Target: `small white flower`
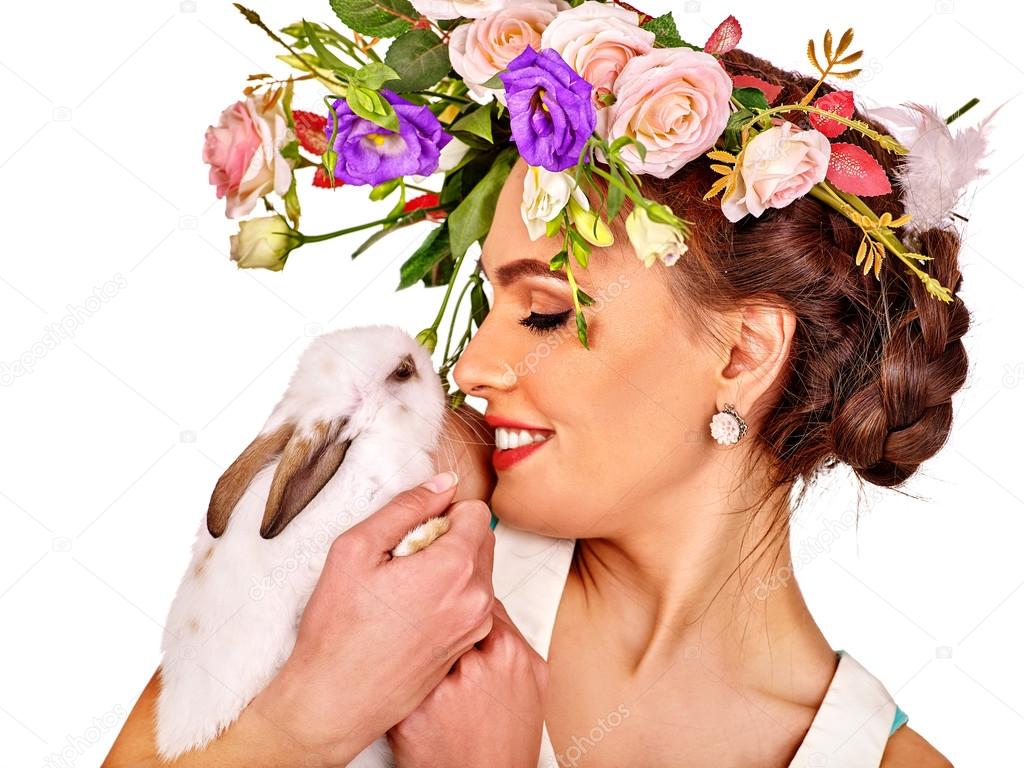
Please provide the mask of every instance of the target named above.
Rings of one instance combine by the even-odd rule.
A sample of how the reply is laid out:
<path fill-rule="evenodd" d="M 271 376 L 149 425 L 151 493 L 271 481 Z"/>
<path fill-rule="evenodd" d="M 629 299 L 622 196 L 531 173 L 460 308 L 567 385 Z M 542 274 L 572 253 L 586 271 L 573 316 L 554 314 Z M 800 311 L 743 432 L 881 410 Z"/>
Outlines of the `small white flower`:
<path fill-rule="evenodd" d="M 529 166 L 524 179 L 523 196 L 521 207 L 521 213 L 531 240 L 536 240 L 545 234 L 548 223 L 559 217 L 571 198 L 575 200 L 584 211 L 590 210 L 589 202 L 585 194 L 576 186 L 573 175 L 567 171 L 553 172 L 541 167 Z"/>
<path fill-rule="evenodd" d="M 726 412 L 718 412 L 712 418 L 710 425 L 712 437 L 720 444 L 727 445 L 736 443 L 739 439 L 740 431 L 739 424 L 735 417 Z"/>
<path fill-rule="evenodd" d="M 665 266 L 672 266 L 688 249 L 684 236 L 678 229 L 668 224 L 652 221 L 644 208 L 638 205 L 630 213 L 625 222 L 627 234 L 638 258 L 649 268 L 657 259 L 661 259 Z"/>
<path fill-rule="evenodd" d="M 299 244 L 296 234 L 283 216 L 276 214 L 241 221 L 239 225 L 239 234 L 230 236 L 230 256 L 239 268 L 262 268 L 274 271 L 282 270 L 289 253 Z"/>

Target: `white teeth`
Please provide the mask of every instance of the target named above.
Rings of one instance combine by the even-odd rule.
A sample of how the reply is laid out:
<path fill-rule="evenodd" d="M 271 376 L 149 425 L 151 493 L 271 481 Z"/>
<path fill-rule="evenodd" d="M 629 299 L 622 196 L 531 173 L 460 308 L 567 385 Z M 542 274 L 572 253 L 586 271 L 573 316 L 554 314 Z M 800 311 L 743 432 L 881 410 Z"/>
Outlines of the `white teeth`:
<path fill-rule="evenodd" d="M 513 430 L 499 427 L 495 429 L 495 437 L 496 447 L 501 450 L 505 450 L 512 449 L 536 442 L 542 442 L 550 437 L 550 433 L 532 432 L 525 430 Z"/>

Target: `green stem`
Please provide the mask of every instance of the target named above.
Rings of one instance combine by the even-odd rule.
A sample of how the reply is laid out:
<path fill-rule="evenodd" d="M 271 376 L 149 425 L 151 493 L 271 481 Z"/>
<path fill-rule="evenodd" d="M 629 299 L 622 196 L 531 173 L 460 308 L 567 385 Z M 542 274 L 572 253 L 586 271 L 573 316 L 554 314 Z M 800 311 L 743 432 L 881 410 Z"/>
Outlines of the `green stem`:
<path fill-rule="evenodd" d="M 876 224 L 876 228 L 871 232 L 888 250 L 902 261 L 923 281 L 927 281 L 929 277 L 926 272 L 917 267 L 907 255 L 908 251 L 891 230 L 877 226 L 878 216 L 860 200 L 854 196 L 849 196 L 831 186 L 828 182 L 824 181 L 813 186 L 810 191 L 811 195 L 849 218 L 851 211 L 862 213 L 871 217 Z"/>
<path fill-rule="evenodd" d="M 451 277 L 448 282 L 445 294 L 437 315 L 431 327 L 436 332 L 447 306 L 448 301 L 457 275 L 465 256 L 465 252 L 457 258 L 452 270 Z"/>
<path fill-rule="evenodd" d="M 328 233 L 317 235 L 306 235 L 299 233 L 303 244 L 314 242 L 319 242 L 328 240 L 377 226 L 384 226 L 398 222 L 408 217 L 436 211 L 443 210 L 443 206 L 433 206 L 435 207 L 424 208 L 394 216 Z"/>
<path fill-rule="evenodd" d="M 449 94 L 428 90 L 422 90 L 420 91 L 412 91 L 406 92 L 411 94 L 437 98 L 441 100 L 464 105 L 477 104 L 473 100 Z"/>
<path fill-rule="evenodd" d="M 747 130 L 757 121 L 775 114 L 791 111 L 799 111 L 817 114 L 845 125 L 881 143 L 883 147 L 898 154 L 907 154 L 908 150 L 896 141 L 893 137 L 882 134 L 872 129 L 864 123 L 843 117 L 833 112 L 809 105 L 797 104 L 785 104 L 758 112 L 755 116 L 744 123 L 741 130 Z"/>
<path fill-rule="evenodd" d="M 981 101 L 976 97 L 974 97 L 945 119 L 947 125 L 951 123 L 977 104 Z"/>

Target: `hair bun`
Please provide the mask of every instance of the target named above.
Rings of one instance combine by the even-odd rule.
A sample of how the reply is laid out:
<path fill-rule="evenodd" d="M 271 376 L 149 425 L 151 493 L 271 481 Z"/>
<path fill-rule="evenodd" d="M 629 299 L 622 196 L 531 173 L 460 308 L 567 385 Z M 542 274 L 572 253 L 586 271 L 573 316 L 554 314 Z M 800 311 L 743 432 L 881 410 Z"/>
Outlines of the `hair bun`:
<path fill-rule="evenodd" d="M 969 360 L 961 340 L 969 326 L 969 313 L 959 297 L 949 304 L 935 301 L 913 279 L 900 284 L 898 291 L 883 291 L 877 311 L 878 323 L 874 333 L 866 340 L 864 381 L 847 391 L 837 392 L 838 408 L 830 429 L 834 456 L 851 466 L 861 478 L 879 486 L 900 485 L 915 472 L 920 464 L 937 453 L 946 442 L 953 420 L 952 397 L 966 381 Z M 932 257 L 931 268 L 947 285 L 958 286 L 961 278 L 956 264 L 960 243 L 957 233 L 932 229 L 921 233 L 922 252 Z"/>

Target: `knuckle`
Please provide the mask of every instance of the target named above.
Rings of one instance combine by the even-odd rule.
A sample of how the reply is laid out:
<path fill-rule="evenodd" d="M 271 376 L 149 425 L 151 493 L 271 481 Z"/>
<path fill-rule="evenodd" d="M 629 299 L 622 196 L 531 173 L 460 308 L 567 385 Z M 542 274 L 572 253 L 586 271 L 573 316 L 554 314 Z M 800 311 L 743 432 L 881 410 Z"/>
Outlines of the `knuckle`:
<path fill-rule="evenodd" d="M 476 524 L 483 522 L 489 524 L 491 514 L 489 506 L 483 500 L 477 499 L 466 499 L 455 503 L 452 507 L 452 511 L 472 522 Z"/>

